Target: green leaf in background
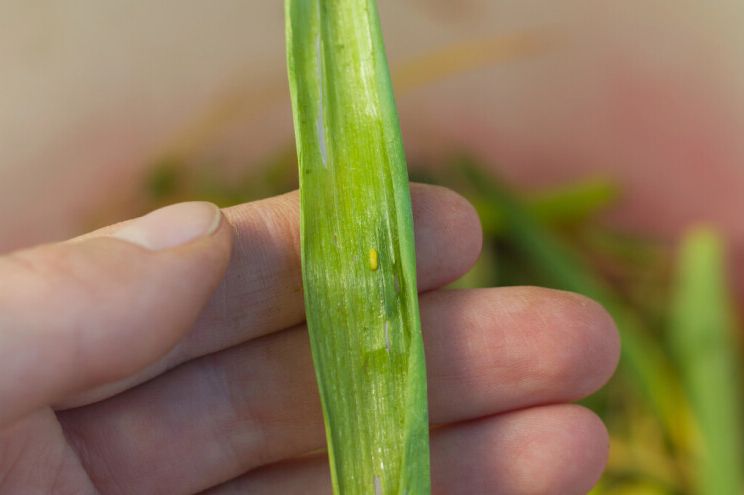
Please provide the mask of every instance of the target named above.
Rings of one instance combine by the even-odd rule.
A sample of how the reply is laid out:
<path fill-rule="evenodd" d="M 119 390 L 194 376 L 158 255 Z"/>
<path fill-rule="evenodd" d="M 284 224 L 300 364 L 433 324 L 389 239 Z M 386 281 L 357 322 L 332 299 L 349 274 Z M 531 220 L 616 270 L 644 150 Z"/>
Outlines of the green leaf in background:
<path fill-rule="evenodd" d="M 524 199 L 525 207 L 536 220 L 543 224 L 575 224 L 584 221 L 592 215 L 611 205 L 616 198 L 618 193 L 615 184 L 607 180 L 593 179 L 570 185 L 543 191 L 537 194 L 533 194 Z M 476 197 L 471 198 L 479 213 L 484 231 L 488 234 L 495 235 L 502 234 L 508 226 L 508 220 L 503 210 L 493 208 L 492 199 Z"/>
<path fill-rule="evenodd" d="M 405 159 L 375 2 L 371 0 L 286 0 L 289 76 L 300 167 L 302 264 L 308 327 L 325 420 L 334 493 L 422 495 L 430 492 L 426 378 L 418 308 L 411 208 Z"/>
<path fill-rule="evenodd" d="M 530 194 L 526 200 L 529 209 L 535 217 L 545 223 L 561 223 L 566 222 L 575 223 L 584 221 L 596 212 L 606 209 L 617 200 L 619 193 L 616 183 L 608 179 L 594 178 L 565 186 L 557 187 L 534 194 Z"/>
<path fill-rule="evenodd" d="M 572 247 L 562 242 L 539 221 L 535 213 L 521 200 L 506 187 L 493 178 L 485 174 L 469 159 L 461 159 L 457 165 L 461 172 L 475 189 L 479 201 L 502 216 L 505 228 L 504 234 L 528 261 L 534 271 L 538 273 L 541 282 L 551 287 L 583 294 L 601 303 L 615 319 L 622 338 L 621 372 L 629 376 L 634 387 L 645 396 L 672 442 L 679 447 L 686 446 L 689 433 L 689 415 L 678 378 L 664 350 L 645 328 L 642 320 L 631 307 L 627 306 L 598 275 L 594 273 Z"/>
<path fill-rule="evenodd" d="M 744 456 L 742 450 L 742 408 L 739 386 L 740 375 L 737 362 L 739 353 L 730 295 L 727 286 L 723 242 L 714 232 L 704 229 L 691 231 L 683 243 L 678 262 L 678 277 L 673 309 L 672 327 L 669 334 L 671 346 L 675 352 L 685 388 L 692 404 L 694 416 L 699 433 L 699 442 L 693 463 L 698 495 L 741 495 L 744 491 Z"/>

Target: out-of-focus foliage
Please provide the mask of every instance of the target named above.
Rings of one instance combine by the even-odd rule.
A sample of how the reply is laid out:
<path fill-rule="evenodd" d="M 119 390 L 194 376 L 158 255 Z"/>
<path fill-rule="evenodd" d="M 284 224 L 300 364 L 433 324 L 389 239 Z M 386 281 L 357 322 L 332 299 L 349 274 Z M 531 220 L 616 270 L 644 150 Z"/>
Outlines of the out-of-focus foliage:
<path fill-rule="evenodd" d="M 669 337 L 671 348 L 676 357 L 682 380 L 696 418 L 697 433 L 693 477 L 698 493 L 740 494 L 744 485 L 741 422 L 742 412 L 739 394 L 740 373 L 738 367 L 740 355 L 734 332 L 733 314 L 725 278 L 725 261 L 722 242 L 713 232 L 702 229 L 692 231 L 682 246 L 678 262 L 678 273 L 672 300 L 672 313 Z"/>
<path fill-rule="evenodd" d="M 739 332 L 727 287 L 724 241 L 712 230 L 694 229 L 676 246 L 634 236 L 608 227 L 601 217 L 623 193 L 611 180 L 597 178 L 541 191 L 516 191 L 469 159 L 455 158 L 440 166 L 414 167 L 413 179 L 445 185 L 468 197 L 480 213 L 484 230 L 484 251 L 475 269 L 454 285 L 458 287 L 538 285 L 580 292 L 601 302 L 615 317 L 624 343 L 619 371 L 606 388 L 583 402 L 602 416 L 611 434 L 610 466 L 592 495 L 739 495 L 744 492 L 742 477 L 742 418 Z M 156 167 L 147 188 L 153 206 L 180 199 L 207 199 L 226 205 L 281 193 L 296 187 L 295 163 L 291 153 L 281 153 L 264 168 L 264 174 L 218 179 L 208 173 L 209 168 L 167 159 Z"/>

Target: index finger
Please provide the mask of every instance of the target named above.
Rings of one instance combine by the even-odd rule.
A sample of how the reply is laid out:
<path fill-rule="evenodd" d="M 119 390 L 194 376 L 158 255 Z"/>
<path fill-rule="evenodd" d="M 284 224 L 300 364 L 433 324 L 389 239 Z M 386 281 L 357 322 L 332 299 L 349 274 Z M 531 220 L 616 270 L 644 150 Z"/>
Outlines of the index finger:
<path fill-rule="evenodd" d="M 125 380 L 86 392 L 61 404 L 62 408 L 84 405 L 104 399 L 154 377 L 180 364 L 304 322 L 304 309 L 301 276 L 299 237 L 299 194 L 293 192 L 287 194 L 226 209 L 223 213 L 234 229 L 233 256 L 225 278 L 198 319 L 193 329 L 164 358 Z M 472 206 L 461 196 L 443 187 L 413 184 L 411 189 L 417 258 L 418 287 L 420 292 L 437 289 L 455 280 L 467 272 L 480 254 L 482 236 L 479 220 Z M 148 333 L 158 329 L 142 329 Z"/>

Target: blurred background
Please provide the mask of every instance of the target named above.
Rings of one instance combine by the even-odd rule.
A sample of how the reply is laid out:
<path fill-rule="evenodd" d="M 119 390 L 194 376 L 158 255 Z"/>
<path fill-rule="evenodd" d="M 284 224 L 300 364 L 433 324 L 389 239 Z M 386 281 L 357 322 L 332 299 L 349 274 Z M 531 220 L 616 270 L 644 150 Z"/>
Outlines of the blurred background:
<path fill-rule="evenodd" d="M 744 4 L 741 0 L 627 0 L 623 2 L 524 0 L 379 0 L 412 177 L 446 185 L 471 198 L 481 215 L 487 240 L 481 261 L 458 286 L 537 284 L 583 292 L 603 302 L 619 322 L 624 348 L 620 371 L 606 390 L 586 401 L 607 423 L 612 437 L 611 464 L 595 494 L 742 494 L 741 313 L 744 301 Z M 225 205 L 272 195 L 296 187 L 296 165 L 284 57 L 282 2 L 181 0 L 177 2 L 73 0 L 3 0 L 0 11 L 0 253 L 35 243 L 61 239 L 182 199 L 209 199 Z"/>

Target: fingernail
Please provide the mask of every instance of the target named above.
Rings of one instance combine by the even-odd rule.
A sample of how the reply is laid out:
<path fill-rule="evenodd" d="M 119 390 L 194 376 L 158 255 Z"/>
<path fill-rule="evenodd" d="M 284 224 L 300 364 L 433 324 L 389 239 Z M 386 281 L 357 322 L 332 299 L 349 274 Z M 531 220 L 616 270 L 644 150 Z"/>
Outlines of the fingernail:
<path fill-rule="evenodd" d="M 220 225 L 222 216 L 218 207 L 212 203 L 204 202 L 188 202 L 168 206 L 154 211 L 144 216 L 126 222 L 122 227 L 111 234 L 112 237 L 122 240 L 153 250 L 163 250 L 187 244 L 199 238 L 208 236 L 215 232 Z"/>

